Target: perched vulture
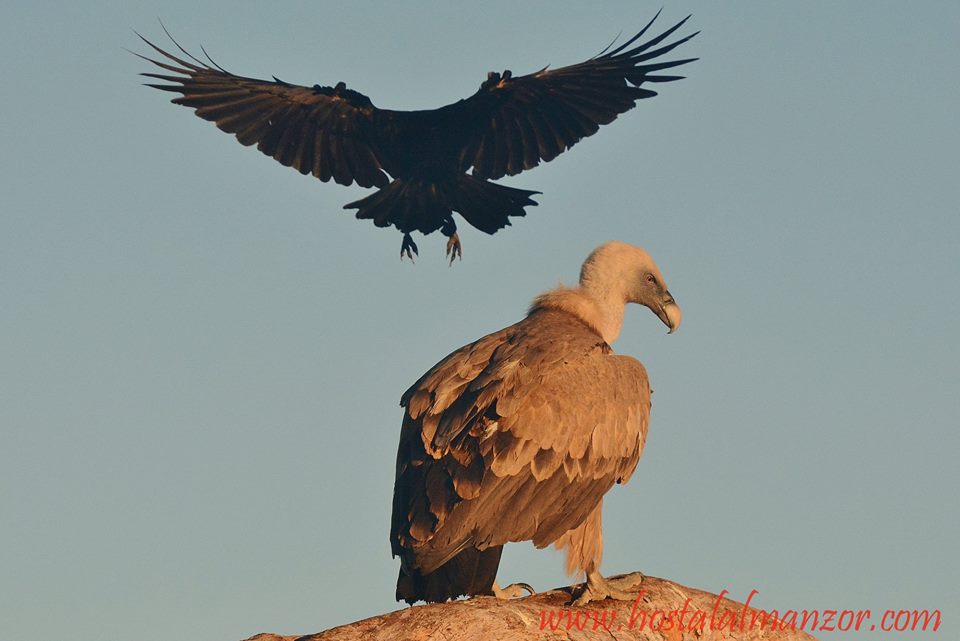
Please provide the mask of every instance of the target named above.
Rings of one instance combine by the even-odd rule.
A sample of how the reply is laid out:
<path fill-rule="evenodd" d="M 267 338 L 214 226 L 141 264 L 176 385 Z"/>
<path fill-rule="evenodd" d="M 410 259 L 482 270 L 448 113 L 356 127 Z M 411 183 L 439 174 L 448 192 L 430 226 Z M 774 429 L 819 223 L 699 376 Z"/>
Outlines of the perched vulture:
<path fill-rule="evenodd" d="M 207 65 L 171 40 L 187 59 L 175 56 L 139 36 L 167 61 L 139 56 L 176 75 L 142 73 L 163 83 L 148 86 L 180 94 L 171 102 L 195 109 L 196 114 L 285 165 L 325 181 L 379 188 L 375 193 L 344 206 L 361 219 L 371 219 L 378 228 L 393 225 L 404 234 L 400 253 L 411 258 L 418 250 L 410 234 L 416 230 L 426 235 L 438 229 L 449 238 L 446 251 L 451 261 L 462 252 L 452 212 L 457 212 L 471 225 L 491 235 L 510 223 L 509 216 L 525 216 L 525 206 L 538 204 L 530 197 L 541 192 L 506 187 L 489 181 L 516 174 L 550 160 L 635 106 L 637 100 L 655 96 L 656 92 L 640 85 L 677 80 L 682 76 L 657 74 L 695 59 L 655 61 L 692 37 L 695 33 L 661 46 L 687 19 L 662 33 L 634 46 L 654 21 L 619 47 L 575 65 L 514 77 L 509 70 L 490 74 L 473 96 L 434 110 L 401 111 L 376 108 L 368 97 L 339 82 L 334 86 L 299 86 L 278 80 L 266 81 L 234 75 L 210 60 Z"/>
<path fill-rule="evenodd" d="M 626 302 L 648 306 L 672 332 L 680 325 L 681 313 L 655 263 L 644 250 L 621 242 L 609 242 L 596 249 L 583 264 L 578 287 L 552 290 L 535 299 L 525 319 L 456 350 L 433 367 L 405 392 L 400 402 L 404 411 L 397 458 L 391 533 L 392 553 L 401 559 L 396 600 L 438 602 L 464 595 L 516 596 L 525 583 L 501 588 L 494 582 L 504 543 L 531 540 L 539 549 L 550 544 L 566 549 L 568 573 L 586 573 L 586 583 L 576 602 L 581 604 L 608 596 L 632 598 L 599 574 L 602 551 L 601 517 L 602 497 L 616 483 L 625 483 L 634 471 L 646 439 L 650 406 L 650 389 L 644 365 L 632 357 L 615 355 L 610 346 L 620 333 Z"/>

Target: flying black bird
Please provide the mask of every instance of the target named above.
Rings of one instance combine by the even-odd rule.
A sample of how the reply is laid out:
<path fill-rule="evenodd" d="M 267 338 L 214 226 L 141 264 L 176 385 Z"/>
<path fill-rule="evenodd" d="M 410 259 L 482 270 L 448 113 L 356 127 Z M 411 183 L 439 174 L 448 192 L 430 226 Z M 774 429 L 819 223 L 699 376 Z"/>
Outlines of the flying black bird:
<path fill-rule="evenodd" d="M 171 102 L 196 109 L 196 114 L 283 164 L 323 180 L 379 188 L 374 194 L 343 206 L 380 227 L 394 226 L 404 234 L 400 253 L 411 258 L 419 251 L 410 234 L 416 230 L 426 235 L 438 229 L 448 238 L 447 254 L 451 261 L 462 253 L 453 212 L 489 235 L 510 224 L 509 216 L 525 216 L 525 206 L 538 204 L 530 197 L 541 192 L 511 188 L 490 181 L 534 167 L 553 158 L 634 107 L 637 100 L 657 95 L 641 84 L 679 80 L 682 76 L 655 74 L 696 59 L 651 62 L 698 34 L 695 33 L 661 46 L 690 16 L 657 36 L 633 46 L 655 21 L 656 17 L 624 44 L 578 64 L 516 77 L 508 70 L 490 74 L 473 96 L 435 110 L 399 111 L 376 108 L 368 97 L 339 82 L 334 86 L 299 86 L 279 80 L 267 81 L 233 75 L 208 58 L 210 65 L 198 59 L 170 38 L 188 60 L 173 55 L 140 36 L 150 47 L 174 64 L 139 56 L 176 75 L 141 74 L 170 84 L 147 84 L 158 89 L 182 94 Z"/>

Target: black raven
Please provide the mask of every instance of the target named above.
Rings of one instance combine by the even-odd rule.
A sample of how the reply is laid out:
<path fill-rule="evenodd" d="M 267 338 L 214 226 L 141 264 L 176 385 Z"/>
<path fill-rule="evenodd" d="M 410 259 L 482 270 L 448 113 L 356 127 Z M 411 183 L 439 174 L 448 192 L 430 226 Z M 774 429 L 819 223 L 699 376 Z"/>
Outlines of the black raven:
<path fill-rule="evenodd" d="M 447 253 L 451 261 L 462 253 L 452 212 L 488 235 L 510 224 L 509 216 L 525 216 L 525 206 L 538 204 L 530 197 L 541 192 L 512 188 L 489 181 L 529 169 L 553 158 L 635 106 L 637 100 L 657 95 L 641 84 L 676 80 L 683 77 L 655 73 L 696 59 L 651 62 L 693 37 L 696 33 L 661 46 L 690 16 L 661 34 L 634 46 L 656 19 L 656 15 L 641 31 L 614 50 L 607 49 L 583 63 L 516 77 L 509 70 L 490 74 L 473 96 L 434 110 L 400 111 L 376 108 L 368 97 L 339 83 L 334 86 L 299 86 L 278 80 L 268 81 L 233 75 L 208 58 L 208 65 L 171 40 L 188 59 L 177 57 L 141 37 L 150 47 L 174 64 L 139 56 L 176 75 L 141 74 L 165 82 L 148 86 L 181 94 L 171 102 L 194 108 L 197 115 L 282 163 L 321 180 L 379 188 L 374 194 L 344 206 L 380 227 L 393 225 L 404 234 L 400 253 L 411 258 L 419 250 L 410 235 L 415 230 L 427 235 L 438 229 L 448 238 Z"/>

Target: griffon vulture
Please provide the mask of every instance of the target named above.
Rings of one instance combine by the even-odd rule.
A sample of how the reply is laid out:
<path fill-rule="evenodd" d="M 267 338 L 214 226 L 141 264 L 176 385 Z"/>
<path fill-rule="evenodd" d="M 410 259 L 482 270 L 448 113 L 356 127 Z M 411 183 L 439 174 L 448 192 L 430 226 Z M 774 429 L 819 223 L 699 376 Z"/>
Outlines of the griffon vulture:
<path fill-rule="evenodd" d="M 650 406 L 650 389 L 644 365 L 632 357 L 615 355 L 610 346 L 620 333 L 626 302 L 646 305 L 673 331 L 680 325 L 681 313 L 653 260 L 642 249 L 620 242 L 610 242 L 597 248 L 583 264 L 578 287 L 556 289 L 536 297 L 525 319 L 456 350 L 430 369 L 402 395 L 403 417 L 397 459 L 391 533 L 392 553 L 401 559 L 396 600 L 438 602 L 464 595 L 517 596 L 525 583 L 501 588 L 494 582 L 504 543 L 531 540 L 538 549 L 552 544 L 565 549 L 568 573 L 586 573 L 586 583 L 576 602 L 580 604 L 605 597 L 634 598 L 599 574 L 602 551 L 601 515 L 602 497 L 616 483 L 625 483 L 634 471 L 646 439 Z"/>
<path fill-rule="evenodd" d="M 167 61 L 139 56 L 176 75 L 142 73 L 163 83 L 148 86 L 180 94 L 171 102 L 195 109 L 196 114 L 285 165 L 327 181 L 379 188 L 375 193 L 344 206 L 356 210 L 357 219 L 371 219 L 377 227 L 395 226 L 403 235 L 400 255 L 412 258 L 418 249 L 410 234 L 416 230 L 426 235 L 438 229 L 449 238 L 446 251 L 451 261 L 462 253 L 453 212 L 481 231 L 492 234 L 510 223 L 509 216 L 525 216 L 525 206 L 538 204 L 530 197 L 541 192 L 512 188 L 489 181 L 536 167 L 541 161 L 549 161 L 635 106 L 637 100 L 657 95 L 643 84 L 673 81 L 683 77 L 656 73 L 696 59 L 654 61 L 697 34 L 660 46 L 686 19 L 657 36 L 633 46 L 654 22 L 616 48 L 574 65 L 515 77 L 508 71 L 490 74 L 473 96 L 434 110 L 401 111 L 376 108 L 368 97 L 339 82 L 334 86 L 299 86 L 276 79 L 268 81 L 233 75 L 209 59 L 209 65 L 193 56 L 171 39 L 187 59 L 177 57 L 139 36 Z"/>

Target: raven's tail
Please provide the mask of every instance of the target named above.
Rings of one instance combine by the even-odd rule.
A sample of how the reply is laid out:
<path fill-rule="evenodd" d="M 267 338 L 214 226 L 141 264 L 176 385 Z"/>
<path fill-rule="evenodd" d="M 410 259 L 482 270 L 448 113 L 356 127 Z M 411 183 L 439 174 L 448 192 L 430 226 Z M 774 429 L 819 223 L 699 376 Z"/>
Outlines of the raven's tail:
<path fill-rule="evenodd" d="M 538 205 L 531 197 L 541 192 L 507 187 L 470 175 L 465 174 L 458 176 L 455 189 L 449 198 L 453 208 L 470 224 L 489 235 L 510 224 L 509 216 L 523 217 L 526 213 L 524 207 Z"/>
<path fill-rule="evenodd" d="M 490 235 L 510 224 L 509 216 L 525 216 L 524 206 L 537 205 L 530 197 L 541 192 L 506 187 L 471 175 L 463 174 L 450 181 L 436 182 L 397 179 L 366 198 L 346 204 L 344 209 L 357 209 L 356 219 L 370 219 L 379 227 L 394 226 L 405 233 L 416 231 L 427 234 L 441 228 L 445 235 L 451 235 L 456 229 L 451 212 L 458 212 L 469 224 Z"/>

